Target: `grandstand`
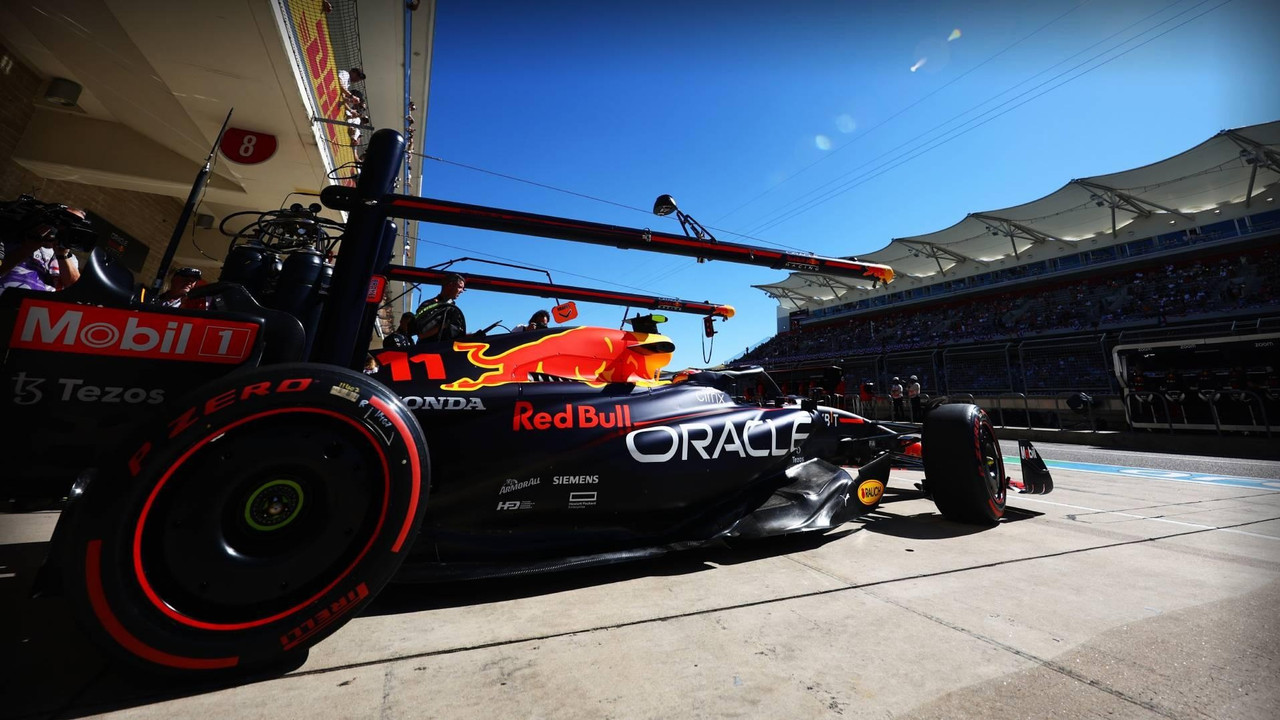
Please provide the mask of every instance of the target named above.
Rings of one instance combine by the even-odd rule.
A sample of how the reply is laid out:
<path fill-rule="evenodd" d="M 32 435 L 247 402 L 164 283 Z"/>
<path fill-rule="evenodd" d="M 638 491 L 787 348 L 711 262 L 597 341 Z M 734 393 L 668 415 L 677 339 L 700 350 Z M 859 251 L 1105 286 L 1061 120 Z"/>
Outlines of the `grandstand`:
<path fill-rule="evenodd" d="M 833 377 L 845 379 L 847 403 L 858 404 L 854 389 L 866 382 L 876 383 L 876 398 L 863 412 L 882 417 L 890 408 L 884 396 L 890 377 L 918 375 L 926 393 L 975 399 L 1009 424 L 1116 426 L 1225 431 L 1267 431 L 1280 423 L 1280 248 L 1280 122 L 1227 130 L 1177 156 L 1138 169 L 1071 181 L 1050 195 L 1016 207 L 970 214 L 954 226 L 931 234 L 892 240 L 887 247 L 857 259 L 893 265 L 900 279 L 885 287 L 797 271 L 781 282 L 757 287 L 779 300 L 778 334 L 734 361 L 766 366 L 795 392 L 834 392 Z M 1066 410 L 1072 396 L 1079 416 Z M 1082 391 L 1095 401 L 1081 404 Z"/>

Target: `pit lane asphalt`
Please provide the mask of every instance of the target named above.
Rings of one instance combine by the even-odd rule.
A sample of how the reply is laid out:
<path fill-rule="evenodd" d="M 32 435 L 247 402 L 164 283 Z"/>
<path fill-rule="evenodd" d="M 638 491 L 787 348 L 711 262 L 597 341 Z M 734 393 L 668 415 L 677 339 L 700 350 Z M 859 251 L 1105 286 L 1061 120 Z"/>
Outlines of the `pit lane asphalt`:
<path fill-rule="evenodd" d="M 1056 492 L 1047 496 L 1010 496 L 1008 519 L 990 530 L 949 523 L 911 489 L 919 474 L 896 470 L 880 511 L 825 535 L 781 538 L 742 547 L 690 551 L 647 562 L 524 579 L 439 586 L 392 586 L 350 624 L 312 650 L 305 664 L 285 674 L 220 682 L 144 678 L 104 659 L 73 625 L 61 599 L 24 597 L 58 514 L 54 512 L 0 515 L 0 611 L 6 619 L 0 639 L 0 718 L 122 717 L 401 718 L 968 717 L 1280 718 L 1280 491 L 1151 476 L 1055 470 Z M 1087 462 L 1190 473 L 1280 478 L 1280 462 L 1216 463 L 1211 458 L 1093 450 L 1037 443 L 1045 460 Z"/>

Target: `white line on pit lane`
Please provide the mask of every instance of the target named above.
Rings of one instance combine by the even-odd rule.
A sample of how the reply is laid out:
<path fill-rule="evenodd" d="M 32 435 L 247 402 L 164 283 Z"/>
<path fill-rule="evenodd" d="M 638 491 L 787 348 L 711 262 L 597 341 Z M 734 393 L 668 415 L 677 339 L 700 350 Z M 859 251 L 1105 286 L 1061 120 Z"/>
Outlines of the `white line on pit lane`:
<path fill-rule="evenodd" d="M 1123 477 L 1214 485 L 1228 487 L 1256 489 L 1280 492 L 1280 479 L 1243 477 L 1169 470 L 1142 468 L 1063 460 L 1045 460 L 1050 469 L 1066 470 Z M 1018 462 L 1018 456 L 1007 456 L 1003 458 L 1006 463 Z"/>
<path fill-rule="evenodd" d="M 1174 520 L 1166 518 L 1145 516 L 1124 512 L 1099 509 L 1061 503 L 1035 498 L 1017 496 L 1016 500 L 1020 502 L 1024 501 L 1092 512 L 1102 514 L 1112 514 L 1124 517 L 1162 522 L 1189 527 L 1239 534 L 1272 540 L 1280 540 L 1280 537 L 1256 533 L 1235 529 Z"/>
<path fill-rule="evenodd" d="M 1132 457 L 1136 455 L 1183 459 L 1184 460 L 1190 458 L 1207 462 L 1229 464 L 1249 465 L 1251 466 L 1276 464 L 1274 460 L 1260 460 L 1232 459 L 1215 457 L 1183 455 L 1179 454 L 1148 452 L 1124 451 L 1095 448 L 1088 448 L 1088 454 L 1097 454 L 1120 455 L 1126 457 Z"/>

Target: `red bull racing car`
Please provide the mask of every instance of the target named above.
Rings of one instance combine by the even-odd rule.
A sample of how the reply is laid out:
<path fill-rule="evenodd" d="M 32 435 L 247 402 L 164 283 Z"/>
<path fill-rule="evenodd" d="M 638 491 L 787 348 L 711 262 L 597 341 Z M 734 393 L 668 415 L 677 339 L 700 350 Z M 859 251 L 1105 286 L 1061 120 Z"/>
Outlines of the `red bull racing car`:
<path fill-rule="evenodd" d="M 232 247 L 220 281 L 203 289 L 204 310 L 141 304 L 131 274 L 111 255 L 94 250 L 77 284 L 59 294 L 12 290 L 0 296 L 6 416 L 21 428 L 5 479 L 6 490 L 75 481 L 51 543 L 40 585 L 65 591 L 84 626 L 109 651 L 155 670 L 198 673 L 253 669 L 296 657 L 356 615 L 390 580 L 425 581 L 493 576 L 622 561 L 716 541 L 828 529 L 877 509 L 893 464 L 924 468 L 926 489 L 947 519 L 992 525 L 1003 516 L 1009 483 L 993 426 L 976 405 L 944 405 L 929 412 L 920 435 L 906 434 L 841 410 L 782 398 L 760 368 L 667 372 L 674 344 L 650 325 L 621 329 L 561 327 L 376 351 L 377 374 L 361 373 L 386 278 L 421 282 L 427 271 L 388 264 L 395 235 L 389 216 L 402 217 L 888 280 L 893 272 L 884 267 L 679 236 L 389 194 L 405 147 L 399 134 L 377 132 L 356 187 L 326 189 L 324 203 L 350 213 L 335 262 L 313 245 L 293 249 L 269 277 L 259 272 L 270 243 Z M 1027 490 L 1048 491 L 1048 474 L 1032 474 Z M 654 308 L 688 311 L 684 301 L 660 300 Z M 728 315 L 724 308 L 698 306 L 697 312 Z"/>

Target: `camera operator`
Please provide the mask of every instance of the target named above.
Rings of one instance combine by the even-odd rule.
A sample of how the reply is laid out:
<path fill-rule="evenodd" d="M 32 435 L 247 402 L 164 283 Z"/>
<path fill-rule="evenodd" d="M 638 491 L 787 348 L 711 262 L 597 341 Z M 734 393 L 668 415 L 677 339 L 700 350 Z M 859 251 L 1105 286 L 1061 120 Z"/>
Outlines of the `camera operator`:
<path fill-rule="evenodd" d="M 22 288 L 47 291 L 54 291 L 68 288 L 80 278 L 78 258 L 58 238 L 70 225 L 83 226 L 85 219 L 84 211 L 64 206 L 46 206 L 46 210 L 24 229 L 16 246 L 7 248 L 4 260 L 0 267 L 0 293 L 9 288 Z"/>

